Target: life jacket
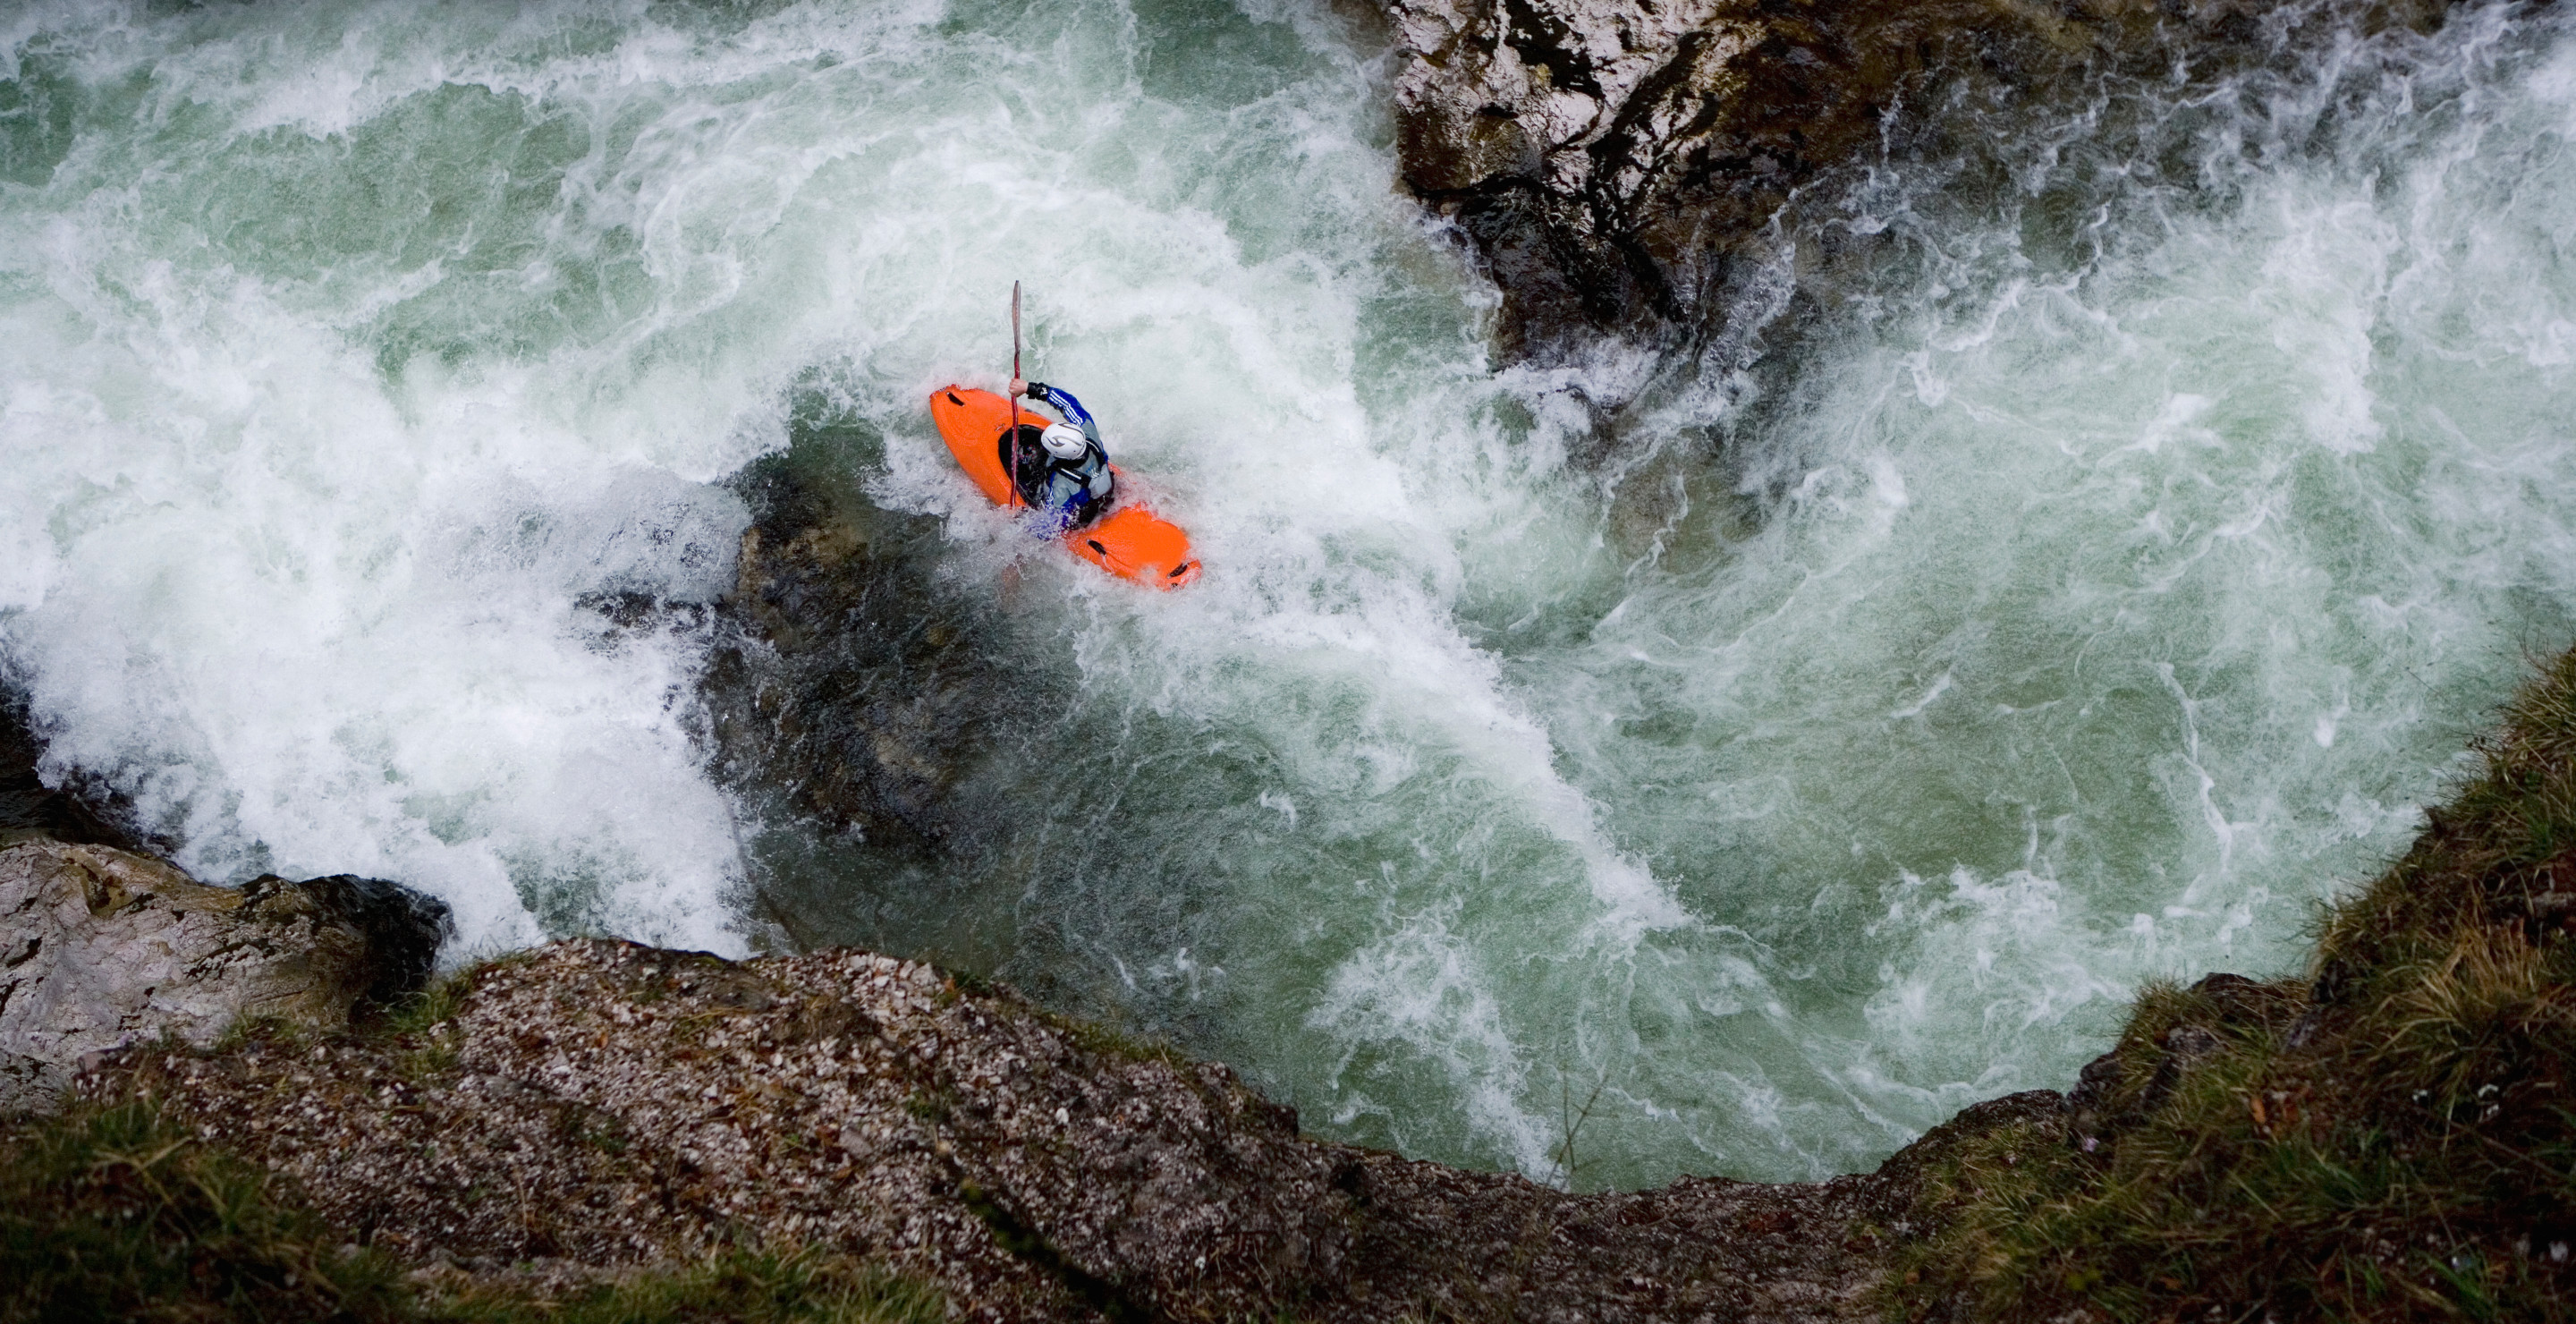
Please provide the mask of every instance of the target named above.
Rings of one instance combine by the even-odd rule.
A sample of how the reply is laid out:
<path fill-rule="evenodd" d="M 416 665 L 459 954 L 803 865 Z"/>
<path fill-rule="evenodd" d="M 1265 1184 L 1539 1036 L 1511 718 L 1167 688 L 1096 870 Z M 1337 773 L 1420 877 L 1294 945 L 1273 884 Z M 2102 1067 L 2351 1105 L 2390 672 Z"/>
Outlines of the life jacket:
<path fill-rule="evenodd" d="M 1016 459 L 1009 436 L 1004 439 L 1002 460 L 1013 476 L 1021 501 L 1030 508 L 1050 513 L 1066 528 L 1084 527 L 1098 517 L 1106 508 L 1114 491 L 1115 477 L 1104 448 L 1095 440 L 1086 440 L 1084 453 L 1075 460 L 1058 460 L 1038 441 L 1043 427 L 1023 422 L 1016 430 Z"/>

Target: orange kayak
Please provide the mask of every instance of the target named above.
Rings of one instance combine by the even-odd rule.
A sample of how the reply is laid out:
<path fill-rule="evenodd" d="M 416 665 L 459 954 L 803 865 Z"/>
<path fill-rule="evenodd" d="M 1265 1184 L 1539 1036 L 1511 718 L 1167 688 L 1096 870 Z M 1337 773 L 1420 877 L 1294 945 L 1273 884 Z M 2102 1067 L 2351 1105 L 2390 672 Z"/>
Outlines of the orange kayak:
<path fill-rule="evenodd" d="M 1141 505 L 1121 503 L 1088 526 L 1068 531 L 1062 541 L 1078 556 L 1123 579 L 1164 590 L 1195 582 L 1202 566 L 1191 554 L 1187 533 Z M 992 392 L 951 385 L 932 392 L 929 405 L 935 425 L 959 465 L 992 502 L 1010 508 L 1025 507 L 1013 486 L 1007 464 L 1006 435 L 1014 420 L 1011 400 Z M 1022 428 L 1040 429 L 1058 420 L 1024 403 L 1016 413 Z"/>

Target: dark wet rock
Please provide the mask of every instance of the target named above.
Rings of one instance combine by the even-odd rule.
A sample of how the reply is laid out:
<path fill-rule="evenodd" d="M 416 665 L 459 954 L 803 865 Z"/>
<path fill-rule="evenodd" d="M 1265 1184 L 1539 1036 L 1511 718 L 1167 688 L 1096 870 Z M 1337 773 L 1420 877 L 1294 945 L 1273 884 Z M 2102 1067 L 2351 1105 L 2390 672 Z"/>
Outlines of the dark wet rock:
<path fill-rule="evenodd" d="M 1778 223 L 1799 197 L 1825 192 L 1833 173 L 1867 163 L 1892 143 L 1991 133 L 1969 113 L 2051 94 L 2107 69 L 2215 78 L 2237 54 L 2288 45 L 2295 21 L 2336 7 L 2246 0 L 2090 0 L 2059 5 L 1969 0 L 1379 0 L 1395 30 L 1400 164 L 1406 184 L 1462 227 L 1505 295 L 1505 351 L 1548 354 L 1603 333 L 1654 345 L 1720 333 L 1719 304 L 1775 304 L 1786 292 L 1758 289 L 1784 257 Z M 2439 4 L 2394 0 L 2348 5 L 2362 24 L 2430 23 Z M 1811 229 L 1810 244 L 1853 239 Z M 1798 252 L 1790 267 L 1812 266 L 1815 254 Z"/>
<path fill-rule="evenodd" d="M 2068 1107 L 2075 1109 L 2098 1108 L 2107 1104 L 2115 1095 L 2124 1078 L 2124 1069 L 2115 1050 L 2099 1055 L 2081 1070 L 2076 1088 L 2067 1095 Z"/>
<path fill-rule="evenodd" d="M 962 808 L 955 791 L 998 703 L 1025 690 L 979 661 L 973 616 L 945 602 L 918 547 L 939 538 L 937 520 L 883 510 L 867 500 L 847 474 L 793 454 L 761 461 L 734 480 L 755 516 L 742 538 L 736 590 L 718 609 L 730 632 L 715 648 L 702 686 L 717 770 L 733 785 L 779 801 L 790 813 L 880 846 L 934 847 L 954 834 Z"/>
<path fill-rule="evenodd" d="M 2077 1149 L 2089 1154 L 2100 1152 L 2106 1135 L 2118 1120 L 2116 1100 L 2127 1073 L 2116 1050 L 2096 1057 L 2081 1070 L 2076 1088 L 2066 1095 L 2067 1138 Z"/>
<path fill-rule="evenodd" d="M 82 798 L 45 785 L 37 770 L 44 750 L 16 696 L 0 692 L 0 848 L 38 838 L 139 849 L 139 842 Z"/>
<path fill-rule="evenodd" d="M 2299 1000 L 2284 986 L 2230 973 L 2219 972 L 2206 975 L 2190 987 L 2189 992 L 2212 1003 L 2225 1023 L 2232 1025 L 2250 1026 L 2267 1024 L 2278 1018 Z"/>
<path fill-rule="evenodd" d="M 2165 1051 L 2164 1064 L 2175 1072 L 2183 1071 L 2219 1050 L 2225 1042 L 2218 1032 L 2200 1025 L 2185 1024 L 2171 1027 L 2157 1040 Z"/>
<path fill-rule="evenodd" d="M 0 851 L 0 1113 L 47 1108 L 85 1056 L 168 1036 L 202 1046 L 243 1019 L 272 1018 L 323 1028 L 347 1026 L 353 1005 L 397 997 L 423 985 L 450 923 L 445 905 L 388 883 L 343 876 L 298 883 L 267 876 L 238 889 L 205 886 L 162 861 L 105 846 L 32 839 Z"/>
<path fill-rule="evenodd" d="M 2134 1108 L 2138 1114 L 2153 1113 L 2191 1070 L 2217 1055 L 2227 1042 L 2219 1032 L 2205 1026 L 2187 1023 L 2168 1028 L 2156 1041 L 2163 1051 Z"/>
<path fill-rule="evenodd" d="M 290 913 L 290 908 L 324 918 L 324 922 L 352 927 L 364 938 L 366 957 L 359 970 L 358 1004 L 387 1005 L 426 986 L 434 973 L 440 948 L 455 933 L 450 907 L 435 898 L 385 880 L 342 874 L 292 882 L 274 875 L 263 876 L 244 887 L 256 912 L 273 916 Z"/>

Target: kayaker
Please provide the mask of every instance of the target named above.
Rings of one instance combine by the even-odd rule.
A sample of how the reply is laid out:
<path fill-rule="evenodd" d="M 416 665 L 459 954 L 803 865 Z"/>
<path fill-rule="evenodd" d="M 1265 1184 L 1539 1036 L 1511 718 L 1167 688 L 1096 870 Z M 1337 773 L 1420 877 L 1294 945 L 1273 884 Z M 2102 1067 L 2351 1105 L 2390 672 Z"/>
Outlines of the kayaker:
<path fill-rule="evenodd" d="M 1087 525 L 1106 508 L 1115 480 L 1094 419 L 1072 394 L 1050 385 L 1013 378 L 1010 393 L 1049 405 L 1070 420 L 1048 425 L 1039 434 L 1037 447 L 1027 445 L 1025 427 L 1019 434 L 1015 480 L 1023 501 L 1068 529 Z"/>

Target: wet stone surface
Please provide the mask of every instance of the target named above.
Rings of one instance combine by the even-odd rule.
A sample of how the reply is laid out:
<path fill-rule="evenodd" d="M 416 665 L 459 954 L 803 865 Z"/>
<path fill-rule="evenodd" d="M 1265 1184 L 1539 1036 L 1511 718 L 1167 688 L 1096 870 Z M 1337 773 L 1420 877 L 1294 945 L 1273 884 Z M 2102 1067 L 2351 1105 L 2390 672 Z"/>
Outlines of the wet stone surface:
<path fill-rule="evenodd" d="M 163 861 L 104 846 L 39 838 L 0 849 L 0 1113 L 49 1110 L 80 1062 L 93 1055 L 168 1036 L 203 1046 L 240 1021 L 271 1018 L 323 1029 L 346 1027 L 355 1006 L 398 998 L 425 983 L 449 923 L 446 906 L 386 882 L 342 876 L 297 882 L 266 876 L 237 889 L 205 886 Z"/>
<path fill-rule="evenodd" d="M 754 517 L 742 537 L 735 589 L 714 610 L 716 633 L 699 691 L 707 714 L 709 751 L 717 774 L 767 811 L 805 820 L 827 833 L 855 833 L 873 846 L 902 850 L 937 850 L 973 829 L 978 803 L 968 778 L 997 718 L 992 695 L 1020 693 L 1026 684 L 998 674 L 978 644 L 980 622 L 971 604 L 952 602 L 933 572 L 938 521 L 876 506 L 850 476 L 867 465 L 858 456 L 808 438 L 787 452 L 755 463 L 731 479 Z"/>
<path fill-rule="evenodd" d="M 138 849 L 132 834 L 123 831 L 79 797 L 47 785 L 38 772 L 44 744 L 31 727 L 20 696 L 0 688 L 0 848 L 36 838 Z"/>
<path fill-rule="evenodd" d="M 2054 97 L 2080 107 L 2094 81 L 2108 75 L 2212 81 L 2249 62 L 2320 40 L 2307 26 L 2432 26 L 2446 7 L 2430 0 L 2372 0 L 2295 5 L 2254 0 L 2097 0 L 2045 7 L 2004 0 L 1868 0 L 1830 5 L 1749 0 L 1378 0 L 1394 31 L 1400 166 L 1407 186 L 1461 226 L 1507 299 L 1502 334 L 1506 353 L 1564 359 L 1602 335 L 1658 346 L 1744 336 L 1730 321 L 1771 316 L 1788 296 L 1770 284 L 1806 285 L 1837 248 L 1873 243 L 1836 210 L 1835 174 L 1909 152 L 1929 158 L 1970 157 L 1993 150 L 2001 112 Z"/>

